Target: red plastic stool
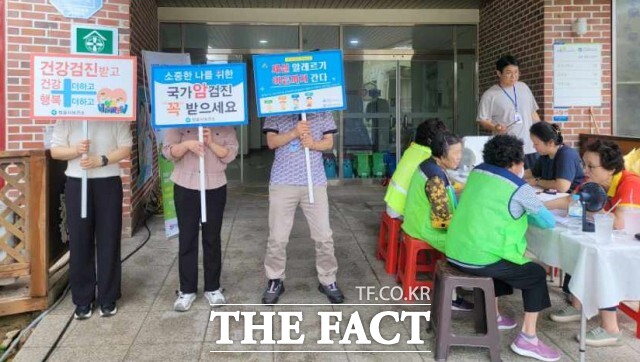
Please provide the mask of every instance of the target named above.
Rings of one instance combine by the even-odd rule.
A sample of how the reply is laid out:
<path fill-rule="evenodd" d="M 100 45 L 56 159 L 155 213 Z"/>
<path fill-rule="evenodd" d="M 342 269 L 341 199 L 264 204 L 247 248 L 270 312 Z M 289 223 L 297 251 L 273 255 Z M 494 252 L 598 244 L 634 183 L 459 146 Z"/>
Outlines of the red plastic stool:
<path fill-rule="evenodd" d="M 388 274 L 393 274 L 397 271 L 398 254 L 399 236 L 401 228 L 401 219 L 390 218 L 386 211 L 383 211 L 381 219 L 377 252 L 376 257 L 380 260 L 385 260 L 385 269 Z"/>
<path fill-rule="evenodd" d="M 410 302 L 413 298 L 411 291 L 417 287 L 424 287 L 433 288 L 433 283 L 437 261 L 445 259 L 444 255 L 426 242 L 422 240 L 411 237 L 403 231 L 401 234 L 400 254 L 398 259 L 397 282 L 401 283 L 403 291 L 403 296 Z M 422 272 L 431 273 L 431 278 L 427 280 L 417 280 L 417 272 Z M 420 251 L 427 253 L 425 262 L 421 262 L 419 258 Z"/>

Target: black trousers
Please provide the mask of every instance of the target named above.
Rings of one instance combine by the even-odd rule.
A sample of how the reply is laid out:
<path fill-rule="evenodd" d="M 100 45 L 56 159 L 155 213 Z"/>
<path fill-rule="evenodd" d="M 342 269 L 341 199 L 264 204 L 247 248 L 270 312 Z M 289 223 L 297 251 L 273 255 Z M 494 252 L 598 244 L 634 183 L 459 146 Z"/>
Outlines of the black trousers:
<path fill-rule="evenodd" d="M 496 297 L 513 294 L 513 288 L 522 290 L 523 303 L 525 312 L 538 312 L 551 306 L 546 280 L 546 272 L 544 268 L 538 264 L 531 262 L 521 265 L 515 264 L 505 260 L 485 266 L 481 268 L 470 268 L 462 267 L 456 264 L 452 265 L 467 273 L 484 277 L 489 277 L 493 278 Z"/>
<path fill-rule="evenodd" d="M 96 283 L 98 291 L 98 302 L 102 305 L 114 302 L 121 297 L 121 254 L 122 204 L 123 196 L 122 183 L 119 176 L 115 177 L 88 179 L 87 186 L 87 218 L 81 219 L 81 179 L 68 177 L 66 184 L 65 195 L 68 228 L 69 232 L 70 264 L 70 281 L 73 304 L 78 305 L 87 305 L 95 301 Z"/>
<path fill-rule="evenodd" d="M 202 230 L 203 259 L 205 291 L 214 291 L 220 288 L 221 260 L 221 228 L 227 193 L 226 185 L 216 189 L 206 190 L 207 222 L 201 224 L 200 191 L 185 188 L 175 184 L 174 189 L 174 198 L 179 230 L 179 265 L 180 291 L 184 293 L 196 293 L 198 284 L 198 240 L 200 225 Z"/>

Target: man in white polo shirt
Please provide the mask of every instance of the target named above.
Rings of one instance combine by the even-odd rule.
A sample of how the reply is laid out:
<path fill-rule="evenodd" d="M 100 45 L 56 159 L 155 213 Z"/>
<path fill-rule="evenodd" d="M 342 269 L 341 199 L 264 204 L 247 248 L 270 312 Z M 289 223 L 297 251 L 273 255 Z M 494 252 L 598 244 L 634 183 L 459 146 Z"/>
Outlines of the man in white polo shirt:
<path fill-rule="evenodd" d="M 499 79 L 498 84 L 494 85 L 483 94 L 480 101 L 477 117 L 477 122 L 485 129 L 491 131 L 495 134 L 509 134 L 517 137 L 524 142 L 525 162 L 525 168 L 532 168 L 538 157 L 529 135 L 529 129 L 533 123 L 540 121 L 537 111 L 539 107 L 529 87 L 523 82 L 519 82 L 519 63 L 513 55 L 504 55 L 496 63 L 496 73 Z"/>

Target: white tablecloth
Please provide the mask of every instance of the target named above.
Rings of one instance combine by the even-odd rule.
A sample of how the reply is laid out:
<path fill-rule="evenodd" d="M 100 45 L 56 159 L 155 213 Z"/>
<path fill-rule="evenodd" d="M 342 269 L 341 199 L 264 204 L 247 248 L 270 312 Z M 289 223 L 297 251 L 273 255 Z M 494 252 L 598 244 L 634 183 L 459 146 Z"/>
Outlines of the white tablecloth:
<path fill-rule="evenodd" d="M 640 241 L 616 231 L 612 237 L 613 241 L 609 244 L 595 244 L 595 233 L 584 233 L 580 231 L 571 231 L 562 225 L 552 229 L 541 229 L 530 225 L 527 232 L 528 250 L 541 261 L 551 266 L 558 267 L 572 276 L 569 287 L 573 295 L 577 297 L 582 303 L 585 314 L 590 318 L 598 313 L 598 309 L 616 306 L 623 300 L 640 300 Z"/>

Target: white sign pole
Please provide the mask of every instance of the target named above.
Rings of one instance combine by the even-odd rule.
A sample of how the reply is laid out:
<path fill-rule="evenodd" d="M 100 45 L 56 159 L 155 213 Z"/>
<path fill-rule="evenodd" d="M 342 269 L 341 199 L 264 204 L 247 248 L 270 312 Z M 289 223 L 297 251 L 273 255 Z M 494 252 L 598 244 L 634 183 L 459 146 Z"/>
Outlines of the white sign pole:
<path fill-rule="evenodd" d="M 82 172 L 81 189 L 81 218 L 86 220 L 87 214 L 87 190 L 88 172 L 85 168 Z M 82 121 L 84 141 L 89 139 L 88 128 L 88 120 Z M 87 159 L 89 154 L 85 153 L 82 155 L 82 159 Z"/>
<path fill-rule="evenodd" d="M 308 187 L 309 201 L 312 205 L 314 202 L 313 186 L 312 175 L 311 170 L 310 151 L 308 147 L 305 147 L 305 154 L 306 168 Z M 302 121 L 306 121 L 306 114 L 304 111 L 301 115 L 301 119 Z"/>
<path fill-rule="evenodd" d="M 206 206 L 205 179 L 205 170 L 204 155 L 199 157 L 199 165 L 200 187 L 200 192 L 201 214 L 201 222 L 206 224 L 207 220 Z M 200 143 L 204 143 L 203 127 L 199 125 L 198 130 L 198 138 Z"/>

